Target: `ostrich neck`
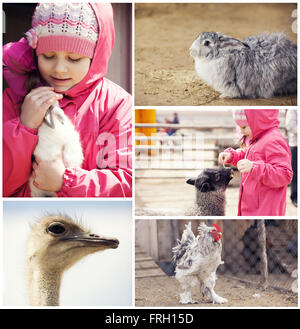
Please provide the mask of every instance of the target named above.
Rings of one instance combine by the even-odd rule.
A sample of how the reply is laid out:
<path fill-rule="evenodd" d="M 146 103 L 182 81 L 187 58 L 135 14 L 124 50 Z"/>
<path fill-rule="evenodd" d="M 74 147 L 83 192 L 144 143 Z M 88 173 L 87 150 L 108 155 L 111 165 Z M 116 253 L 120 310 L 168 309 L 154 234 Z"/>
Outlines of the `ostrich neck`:
<path fill-rule="evenodd" d="M 59 305 L 59 293 L 61 281 L 61 274 L 56 271 L 47 271 L 39 269 L 34 269 L 29 267 L 28 272 L 28 280 L 29 296 L 30 306 L 55 306 Z"/>

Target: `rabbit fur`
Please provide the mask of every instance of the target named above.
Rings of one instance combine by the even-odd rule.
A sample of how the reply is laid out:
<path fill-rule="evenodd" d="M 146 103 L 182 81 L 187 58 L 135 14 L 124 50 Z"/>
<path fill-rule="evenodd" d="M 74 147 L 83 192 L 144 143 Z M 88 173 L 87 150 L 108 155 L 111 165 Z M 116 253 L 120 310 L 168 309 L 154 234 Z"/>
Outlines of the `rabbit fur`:
<path fill-rule="evenodd" d="M 241 41 L 218 32 L 202 32 L 192 44 L 190 48 L 190 55 L 194 58 L 195 64 L 195 69 L 200 79 L 212 87 L 222 95 L 219 97 L 240 98 L 273 98 L 271 97 L 297 93 L 297 45 L 291 41 L 282 33 L 262 34 L 245 38 Z"/>
<path fill-rule="evenodd" d="M 62 109 L 58 105 L 54 105 L 48 111 L 43 122 L 38 130 L 38 143 L 34 151 L 33 155 L 38 157 L 42 161 L 52 162 L 62 156 L 65 168 L 76 167 L 81 167 L 84 158 L 80 141 L 80 137 L 69 118 L 64 113 Z M 54 192 L 46 191 L 38 189 L 33 183 L 33 178 L 31 175 L 29 182 L 32 197 L 55 197 L 58 195 Z"/>

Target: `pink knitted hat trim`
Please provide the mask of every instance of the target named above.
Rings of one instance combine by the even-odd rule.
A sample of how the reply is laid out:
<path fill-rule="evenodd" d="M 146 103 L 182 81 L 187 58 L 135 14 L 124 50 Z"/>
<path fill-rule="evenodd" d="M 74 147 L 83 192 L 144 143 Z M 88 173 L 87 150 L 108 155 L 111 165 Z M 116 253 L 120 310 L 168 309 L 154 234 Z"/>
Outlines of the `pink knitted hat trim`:
<path fill-rule="evenodd" d="M 71 52 L 85 56 L 91 58 L 93 58 L 94 49 L 96 44 L 86 39 L 75 37 L 63 35 L 57 35 L 53 36 L 51 35 L 49 36 L 44 36 L 39 38 L 37 43 L 36 54 L 39 55 L 46 52 L 57 51 Z"/>

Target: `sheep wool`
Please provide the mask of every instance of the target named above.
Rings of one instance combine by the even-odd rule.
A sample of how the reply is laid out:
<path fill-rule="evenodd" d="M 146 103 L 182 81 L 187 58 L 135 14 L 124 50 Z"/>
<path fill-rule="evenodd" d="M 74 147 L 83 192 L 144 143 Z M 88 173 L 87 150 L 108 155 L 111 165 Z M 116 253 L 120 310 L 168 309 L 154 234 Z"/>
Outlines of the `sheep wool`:
<path fill-rule="evenodd" d="M 230 181 L 233 177 L 233 171 L 229 168 L 219 168 L 217 169 L 204 169 L 196 179 L 190 179 L 186 182 L 189 184 L 195 186 L 196 194 L 196 202 L 193 206 L 186 210 L 185 216 L 225 216 L 225 207 L 226 203 L 225 194 L 226 189 Z"/>

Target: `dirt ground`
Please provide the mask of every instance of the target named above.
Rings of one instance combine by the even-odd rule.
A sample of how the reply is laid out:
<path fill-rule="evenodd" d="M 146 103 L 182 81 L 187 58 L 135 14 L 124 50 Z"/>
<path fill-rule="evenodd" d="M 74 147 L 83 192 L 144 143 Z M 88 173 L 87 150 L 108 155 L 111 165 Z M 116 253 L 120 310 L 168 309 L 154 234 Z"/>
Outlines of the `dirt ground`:
<path fill-rule="evenodd" d="M 204 4 L 148 4 L 135 4 L 135 106 L 142 106 L 198 106 L 202 105 L 209 106 L 264 106 L 268 105 L 281 106 L 290 106 L 297 105 L 297 99 L 296 95 L 285 97 L 276 97 L 272 99 L 237 99 L 219 98 L 219 94 L 200 80 L 196 75 L 192 59 L 189 55 L 189 47 L 200 32 L 207 31 L 219 31 L 236 38 L 242 39 L 248 36 L 266 32 L 284 32 L 292 41 L 297 42 L 297 35 L 292 32 L 292 25 L 296 19 L 291 16 L 297 4 L 212 4 L 208 3 Z"/>
<path fill-rule="evenodd" d="M 218 279 L 216 284 L 215 291 L 221 296 L 228 299 L 228 303 L 221 305 L 211 304 L 208 299 L 201 296 L 198 285 L 192 291 L 193 299 L 198 301 L 198 304 L 187 305 L 187 307 L 297 307 L 298 303 L 297 294 L 290 292 L 284 292 L 269 288 L 265 290 L 234 279 L 218 275 Z M 163 276 L 161 277 L 135 279 L 135 306 L 161 306 L 178 307 L 183 305 L 179 304 L 179 299 L 180 287 L 178 282 L 174 277 Z"/>
<path fill-rule="evenodd" d="M 195 201 L 195 189 L 190 185 L 185 183 L 185 179 L 174 178 L 172 179 L 160 179 L 136 178 L 135 189 L 135 210 L 145 208 L 165 212 L 171 210 L 170 216 L 172 216 L 177 209 L 178 216 L 182 216 L 184 213 L 184 209 L 188 209 L 188 207 L 193 205 Z M 225 216 L 237 216 L 239 188 L 239 184 L 236 180 L 235 184 L 230 184 L 226 191 L 226 201 Z M 291 203 L 289 190 L 288 188 L 287 199 L 287 205 L 286 216 L 297 216 L 297 208 Z"/>

